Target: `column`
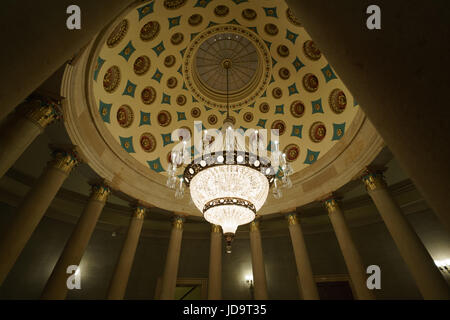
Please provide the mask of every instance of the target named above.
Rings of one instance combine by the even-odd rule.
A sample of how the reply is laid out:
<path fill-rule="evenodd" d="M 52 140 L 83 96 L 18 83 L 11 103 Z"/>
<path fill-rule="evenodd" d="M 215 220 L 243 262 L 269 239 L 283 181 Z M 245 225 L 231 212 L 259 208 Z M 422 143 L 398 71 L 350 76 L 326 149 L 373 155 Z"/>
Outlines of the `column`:
<path fill-rule="evenodd" d="M 106 201 L 110 191 L 109 187 L 102 185 L 93 185 L 90 197 L 72 233 L 65 246 L 61 255 L 54 268 L 52 273 L 49 278 L 40 299 L 53 300 L 62 300 L 66 297 L 68 288 L 66 283 L 69 276 L 66 269 L 71 265 L 79 265 L 83 255 Z M 81 278 L 83 277 L 81 270 Z"/>
<path fill-rule="evenodd" d="M 37 96 L 33 96 L 28 99 L 18 110 L 11 119 L 7 120 L 0 130 L 0 179 L 7 172 L 38 135 L 42 133 L 45 128 L 56 119 L 59 119 L 61 115 L 59 103 L 48 98 Z"/>
<path fill-rule="evenodd" d="M 302 294 L 303 299 L 308 300 L 319 300 L 319 296 L 316 284 L 314 279 L 312 270 L 301 226 L 295 213 L 287 214 L 290 235 L 294 252 L 295 258 Z"/>
<path fill-rule="evenodd" d="M 447 1 L 414 1 L 408 0 L 380 1 L 381 30 L 369 30 L 366 26 L 366 19 L 372 14 L 365 14 L 370 2 L 362 1 L 339 1 L 321 0 L 309 1 L 287 0 L 287 3 L 316 43 L 360 105 L 406 173 L 412 180 L 435 213 L 450 231 L 450 203 L 449 199 L 450 181 L 450 171 L 448 167 L 450 160 L 449 142 L 450 122 L 448 118 L 448 76 L 446 72 L 435 72 L 450 63 L 448 34 L 449 30 L 450 12 Z M 353 107 L 353 99 L 348 99 L 346 108 Z M 397 76 L 385 76 L 394 71 Z M 432 53 L 432 59 L 423 59 Z M 418 16 L 423 23 L 417 23 Z M 431 111 L 427 106 L 433 106 Z"/>
<path fill-rule="evenodd" d="M 212 224 L 211 237 L 210 253 L 209 268 L 208 293 L 208 300 L 222 300 L 222 235 L 221 226 Z"/>
<path fill-rule="evenodd" d="M 22 100 L 51 76 L 77 53 L 81 49 L 89 43 L 96 34 L 116 17 L 133 1 L 129 0 L 79 0 L 74 3 L 63 1 L 44 0 L 27 2 L 9 1 L 8 9 L 0 12 L 1 29 L 10 31 L 2 35 L 3 40 L 8 44 L 8 52 L 3 52 L 3 58 L 0 62 L 0 69 L 4 71 L 2 76 L 9 81 L 4 81 L 0 87 L 0 120 L 16 107 Z M 81 29 L 68 29 L 65 22 L 73 13 L 67 14 L 66 10 L 70 4 L 77 4 L 81 11 Z M 14 28 L 17 24 L 16 17 L 21 16 L 25 12 L 34 12 L 20 23 L 20 28 Z M 33 32 L 25 32 L 21 30 L 33 30 Z"/>
<path fill-rule="evenodd" d="M 49 161 L 45 170 L 37 180 L 35 184 L 26 195 L 23 201 L 17 210 L 15 215 L 11 223 L 2 235 L 0 235 L 0 285 L 1 285 L 36 228 L 61 186 L 71 171 L 79 161 L 72 152 L 60 151 L 54 151 L 52 155 L 53 159 Z"/>
<path fill-rule="evenodd" d="M 254 285 L 254 295 L 256 300 L 267 300 L 268 296 L 266 279 L 265 268 L 263 258 L 262 245 L 260 232 L 259 227 L 259 220 L 256 219 L 250 223 L 250 241 L 252 262 L 252 266 Z"/>
<path fill-rule="evenodd" d="M 146 208 L 139 206 L 135 208 L 121 252 L 113 275 L 109 287 L 107 299 L 112 300 L 121 300 L 124 298 L 131 269 L 133 264 L 135 254 L 142 228 L 145 216 Z"/>
<path fill-rule="evenodd" d="M 185 218 L 181 216 L 176 216 L 173 221 L 173 225 L 171 231 L 169 245 L 166 259 L 164 272 L 162 280 L 162 287 L 160 296 L 160 300 L 173 300 L 175 292 L 177 277 L 178 270 L 179 258 L 181 247 L 182 236 L 183 230 L 183 226 Z"/>
<path fill-rule="evenodd" d="M 363 263 L 352 238 L 343 213 L 337 202 L 334 198 L 329 198 L 324 203 L 328 211 L 330 220 L 332 224 L 342 253 L 354 288 L 357 296 L 356 299 L 365 300 L 375 299 L 373 292 L 366 287 L 367 275 Z"/>
<path fill-rule="evenodd" d="M 384 180 L 383 175 L 379 172 L 368 172 L 363 178 L 368 193 L 374 202 L 402 257 L 409 269 L 422 295 L 426 299 L 450 299 L 450 290 L 445 280 L 436 266 L 432 258 L 408 221 L 402 213 L 400 208 L 391 195 Z"/>

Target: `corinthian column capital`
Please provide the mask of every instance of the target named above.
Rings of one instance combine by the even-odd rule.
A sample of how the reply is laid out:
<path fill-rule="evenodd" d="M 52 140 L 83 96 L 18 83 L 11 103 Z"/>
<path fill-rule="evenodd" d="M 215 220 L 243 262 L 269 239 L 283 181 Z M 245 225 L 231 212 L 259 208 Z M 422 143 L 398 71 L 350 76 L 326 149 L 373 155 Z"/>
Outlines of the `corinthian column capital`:
<path fill-rule="evenodd" d="M 24 116 L 31 121 L 36 125 L 42 129 L 46 128 L 50 124 L 56 120 L 60 119 L 62 116 L 61 106 L 60 101 L 56 100 L 46 97 L 38 95 L 31 95 L 26 101 L 27 108 L 25 112 Z"/>
<path fill-rule="evenodd" d="M 367 191 L 371 191 L 379 189 L 385 189 L 387 185 L 384 178 L 383 173 L 383 172 L 379 170 L 375 170 L 367 169 L 365 173 L 362 177 L 362 181 L 363 181 L 366 187 Z"/>
<path fill-rule="evenodd" d="M 94 200 L 102 202 L 106 202 L 107 199 L 111 191 L 110 187 L 104 184 L 95 184 L 91 186 L 91 191 L 90 200 Z"/>
<path fill-rule="evenodd" d="M 58 169 L 68 174 L 72 171 L 72 169 L 76 166 L 81 162 L 75 152 L 60 149 L 56 149 L 52 151 L 52 159 L 48 162 L 48 166 Z"/>
<path fill-rule="evenodd" d="M 185 217 L 180 215 L 175 215 L 172 221 L 173 228 L 178 229 L 183 229 L 183 226 L 185 221 Z"/>
<path fill-rule="evenodd" d="M 211 231 L 214 233 L 220 233 L 222 232 L 221 227 L 220 225 L 212 224 L 211 225 Z"/>
<path fill-rule="evenodd" d="M 338 200 L 336 197 L 331 197 L 324 200 L 323 203 L 325 207 L 328 211 L 330 213 L 335 210 L 338 209 L 339 209 L 339 205 Z"/>
<path fill-rule="evenodd" d="M 134 209 L 132 217 L 138 219 L 145 219 L 145 215 L 146 215 L 147 208 L 142 206 L 135 206 Z"/>
<path fill-rule="evenodd" d="M 286 219 L 287 219 L 289 225 L 295 225 L 299 224 L 298 217 L 296 213 L 290 213 L 286 215 Z"/>

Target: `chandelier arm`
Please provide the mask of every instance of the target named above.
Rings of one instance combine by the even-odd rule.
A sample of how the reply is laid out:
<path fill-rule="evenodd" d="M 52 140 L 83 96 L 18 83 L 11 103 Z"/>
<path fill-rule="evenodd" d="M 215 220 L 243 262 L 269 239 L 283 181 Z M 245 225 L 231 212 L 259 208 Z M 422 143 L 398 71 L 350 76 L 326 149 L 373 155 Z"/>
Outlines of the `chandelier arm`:
<path fill-rule="evenodd" d="M 204 160 L 198 161 L 194 160 L 188 165 L 186 167 L 183 174 L 183 182 L 189 187 L 192 179 L 200 172 L 216 166 L 236 165 L 241 166 L 245 166 L 258 171 L 266 176 L 270 186 L 272 185 L 276 177 L 276 173 L 271 165 L 270 160 L 262 158 L 256 155 L 251 154 L 246 152 L 237 151 L 232 152 L 233 163 L 227 163 L 224 161 L 218 161 L 217 153 L 215 152 L 208 155 L 213 161 L 209 163 Z M 238 156 L 242 156 L 242 161 L 239 161 Z"/>

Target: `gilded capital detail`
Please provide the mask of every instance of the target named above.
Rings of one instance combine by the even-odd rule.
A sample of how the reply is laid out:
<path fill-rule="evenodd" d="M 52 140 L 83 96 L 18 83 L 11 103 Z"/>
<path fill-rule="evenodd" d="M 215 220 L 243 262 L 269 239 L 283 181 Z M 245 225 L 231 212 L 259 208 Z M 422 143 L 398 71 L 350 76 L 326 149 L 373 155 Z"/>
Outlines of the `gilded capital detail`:
<path fill-rule="evenodd" d="M 183 224 L 185 220 L 185 218 L 181 216 L 175 216 L 172 223 L 173 224 L 173 228 L 178 229 L 183 229 Z"/>
<path fill-rule="evenodd" d="M 255 219 L 256 220 L 253 220 L 250 224 L 250 231 L 257 231 L 259 230 L 259 226 L 260 222 L 259 221 Z"/>
<path fill-rule="evenodd" d="M 60 119 L 62 114 L 60 108 L 59 103 L 47 98 L 41 97 L 32 97 L 29 103 L 33 106 L 25 113 L 25 117 L 34 123 L 42 129 L 46 127 L 51 123 L 56 120 Z"/>
<path fill-rule="evenodd" d="M 300 222 L 298 222 L 297 214 L 293 213 L 291 213 L 287 215 L 288 224 L 291 225 L 296 225 Z"/>
<path fill-rule="evenodd" d="M 211 224 L 212 228 L 212 230 L 210 230 L 214 233 L 220 233 L 222 232 L 221 229 L 220 225 Z"/>
<path fill-rule="evenodd" d="M 106 202 L 107 199 L 111 191 L 111 190 L 108 186 L 104 185 L 96 184 L 97 185 L 92 185 L 91 192 L 90 200 L 95 200 L 103 202 Z"/>
<path fill-rule="evenodd" d="M 132 217 L 140 220 L 145 218 L 147 208 L 140 206 L 138 206 L 134 208 L 134 211 Z"/>
<path fill-rule="evenodd" d="M 324 204 L 330 214 L 333 210 L 340 208 L 335 198 L 330 198 L 326 200 L 325 199 Z"/>
<path fill-rule="evenodd" d="M 385 181 L 382 173 L 373 173 L 369 172 L 369 173 L 362 177 L 362 179 L 366 187 L 367 191 L 373 191 L 377 189 L 382 189 L 386 188 L 386 183 Z"/>
<path fill-rule="evenodd" d="M 79 164 L 80 162 L 75 153 L 65 151 L 61 150 L 56 150 L 52 152 L 52 155 L 53 159 L 49 161 L 48 165 L 52 167 L 63 171 L 64 173 L 69 174 L 73 168 Z"/>

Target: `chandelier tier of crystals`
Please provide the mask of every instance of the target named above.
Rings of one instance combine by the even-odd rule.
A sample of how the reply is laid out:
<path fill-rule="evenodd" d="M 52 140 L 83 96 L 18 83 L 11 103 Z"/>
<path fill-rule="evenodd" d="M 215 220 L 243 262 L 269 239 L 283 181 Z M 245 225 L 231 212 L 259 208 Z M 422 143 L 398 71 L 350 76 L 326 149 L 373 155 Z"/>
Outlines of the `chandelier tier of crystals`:
<path fill-rule="evenodd" d="M 271 160 L 266 156 L 262 156 L 258 151 L 267 150 L 267 144 L 258 130 L 254 130 L 249 137 L 249 152 L 246 151 L 245 136 L 234 133 L 232 119 L 229 115 L 228 78 L 228 73 L 232 63 L 229 59 L 222 60 L 222 66 L 226 74 L 226 94 L 227 116 L 223 123 L 222 131 L 215 135 L 210 131 L 205 130 L 201 142 L 202 151 L 200 156 L 190 161 L 190 148 L 185 147 L 188 141 L 183 141 L 184 147 L 172 151 L 168 171 L 167 187 L 175 189 L 175 197 L 179 199 L 183 198 L 185 186 L 189 187 L 192 200 L 208 222 L 221 226 L 226 240 L 226 252 L 231 253 L 231 244 L 238 226 L 249 223 L 254 220 L 257 212 L 265 204 L 271 185 L 273 195 L 277 200 L 282 196 L 281 187 L 291 188 L 292 183 L 289 177 L 293 172 L 292 168 L 286 160 L 286 156 L 279 151 L 278 139 L 272 143 Z M 177 169 L 183 166 L 183 162 L 188 162 L 182 176 L 177 176 Z M 189 161 L 185 161 L 187 156 Z"/>

